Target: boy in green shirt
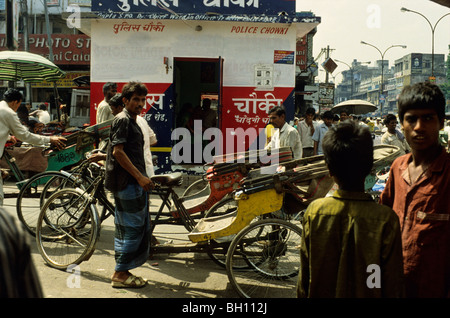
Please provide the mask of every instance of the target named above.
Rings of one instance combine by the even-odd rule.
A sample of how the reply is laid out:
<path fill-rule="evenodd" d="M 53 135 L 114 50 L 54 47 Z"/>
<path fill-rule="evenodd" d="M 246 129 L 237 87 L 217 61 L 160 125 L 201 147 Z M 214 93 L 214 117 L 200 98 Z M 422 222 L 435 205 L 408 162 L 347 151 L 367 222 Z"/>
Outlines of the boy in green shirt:
<path fill-rule="evenodd" d="M 342 297 L 402 297 L 404 292 L 403 281 L 401 238 L 398 218 L 392 209 L 375 202 L 370 195 L 364 192 L 364 180 L 371 170 L 373 163 L 373 142 L 369 130 L 351 121 L 345 121 L 331 128 L 324 137 L 323 144 L 324 157 L 331 175 L 340 188 L 332 196 L 315 200 L 308 207 L 303 220 L 303 230 L 300 256 L 301 263 L 297 288 L 297 297 L 319 297 L 323 298 Z"/>

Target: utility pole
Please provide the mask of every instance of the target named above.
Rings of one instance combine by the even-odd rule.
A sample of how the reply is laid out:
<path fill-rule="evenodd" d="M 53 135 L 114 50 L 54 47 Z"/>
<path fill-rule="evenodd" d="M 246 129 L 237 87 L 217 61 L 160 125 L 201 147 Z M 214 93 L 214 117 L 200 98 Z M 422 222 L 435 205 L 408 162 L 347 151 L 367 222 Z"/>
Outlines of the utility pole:
<path fill-rule="evenodd" d="M 24 31 L 23 36 L 24 46 L 24 50 L 29 53 L 29 28 L 28 24 L 29 20 L 28 11 L 27 0 L 22 0 L 21 3 L 22 18 Z M 28 83 L 25 83 L 26 93 L 25 99 L 31 106 L 32 100 L 32 96 L 31 83 L 26 82 Z"/>
<path fill-rule="evenodd" d="M 49 60 L 54 63 L 54 59 L 53 55 L 51 34 L 50 29 L 49 19 L 47 2 L 46 0 L 42 2 L 44 2 L 45 16 L 46 27 L 49 51 Z M 59 122 L 60 118 L 59 97 L 56 81 L 53 84 L 54 88 L 54 92 L 55 106 L 57 115 L 57 119 Z"/>
<path fill-rule="evenodd" d="M 13 1 L 11 0 L 6 0 L 5 3 L 6 14 L 5 18 L 6 22 L 6 45 L 9 51 L 14 51 L 16 48 L 14 41 L 14 18 Z M 8 81 L 8 88 L 14 88 L 16 85 L 15 81 Z"/>
<path fill-rule="evenodd" d="M 327 45 L 326 52 L 326 61 L 329 57 L 329 54 L 330 50 L 329 45 Z M 326 72 L 326 76 L 325 83 L 328 83 L 329 81 L 329 74 L 327 70 Z"/>

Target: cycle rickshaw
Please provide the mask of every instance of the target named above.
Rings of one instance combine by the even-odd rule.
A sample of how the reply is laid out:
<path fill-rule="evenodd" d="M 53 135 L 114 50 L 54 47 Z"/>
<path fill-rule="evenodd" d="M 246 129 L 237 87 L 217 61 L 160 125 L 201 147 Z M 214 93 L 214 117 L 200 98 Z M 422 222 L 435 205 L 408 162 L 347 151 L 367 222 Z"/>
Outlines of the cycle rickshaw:
<path fill-rule="evenodd" d="M 279 161 L 283 162 L 292 159 L 292 151 L 288 148 L 282 148 L 275 151 L 256 151 L 231 154 L 232 162 L 226 162 L 223 158 L 216 158 L 203 177 L 207 184 L 207 191 L 202 191 L 189 195 L 183 195 L 182 201 L 188 214 L 193 215 L 194 219 L 199 219 L 217 203 L 224 199 L 236 189 L 240 181 L 252 170 L 269 163 Z M 96 174 L 89 170 L 89 162 L 84 161 L 69 171 L 45 171 L 30 178 L 16 183 L 20 189 L 17 199 L 16 209 L 19 218 L 30 234 L 35 235 L 35 227 L 39 213 L 47 198 L 56 191 L 65 187 L 78 187 L 85 189 L 92 184 Z M 86 147 L 90 147 L 94 142 L 92 134 L 74 135 L 68 142 L 72 151 L 88 153 Z M 101 221 L 113 213 L 115 209 L 101 186 L 98 195 L 104 199 L 100 201 L 103 206 L 100 216 Z M 178 209 L 173 209 L 166 211 L 162 215 L 170 219 L 166 223 L 181 224 Z M 233 200 L 226 200 L 218 207 L 212 209 L 210 215 L 220 213 L 228 208 Z M 107 138 L 110 125 L 100 124 L 96 130 L 100 132 L 101 139 Z M 14 162 L 12 160 L 10 165 L 15 166 Z M 150 212 L 154 216 L 158 213 Z"/>
<path fill-rule="evenodd" d="M 164 206 L 175 204 L 192 244 L 180 246 L 152 246 L 152 253 L 207 252 L 213 254 L 223 254 L 226 258 L 226 269 L 231 284 L 241 297 L 293 297 L 299 265 L 299 249 L 301 242 L 301 218 L 296 217 L 287 219 L 282 215 L 295 215 L 302 211 L 312 200 L 326 195 L 334 183 L 329 175 L 322 155 L 274 165 L 279 171 L 269 174 L 264 173 L 265 167 L 251 172 L 234 193 L 237 208 L 226 214 L 202 218 L 198 223 L 187 213 L 182 201 L 174 191 L 174 187 L 180 184 L 182 177 L 181 173 L 153 176 L 152 180 L 159 185 L 154 191 L 163 198 L 158 216 Z M 102 184 L 102 168 L 93 184 L 90 192 L 74 188 L 65 188 L 53 194 L 42 207 L 37 224 L 36 239 L 41 255 L 50 266 L 60 269 L 65 269 L 72 264 L 78 264 L 89 259 L 94 251 L 100 230 L 100 224 L 95 202 L 97 198 L 95 194 Z M 381 165 L 389 164 L 396 156 L 397 147 L 387 147 L 375 148 L 374 174 Z M 152 227 L 152 231 L 158 222 L 157 218 Z"/>
<path fill-rule="evenodd" d="M 16 181 L 16 185 L 19 190 L 17 195 L 16 207 L 18 218 L 24 225 L 28 232 L 34 235 L 36 222 L 39 212 L 45 201 L 52 193 L 63 187 L 83 187 L 91 182 L 95 177 L 86 175 L 86 168 L 85 155 L 90 152 L 99 144 L 99 140 L 108 139 L 110 130 L 111 120 L 94 126 L 90 126 L 66 136 L 67 141 L 65 149 L 59 150 L 54 150 L 50 148 L 42 149 L 48 159 L 48 165 L 47 170 L 36 174 L 29 178 L 25 177 L 13 157 L 5 149 L 4 157 L 15 177 Z M 5 197 L 13 197 L 14 194 L 7 194 Z"/>

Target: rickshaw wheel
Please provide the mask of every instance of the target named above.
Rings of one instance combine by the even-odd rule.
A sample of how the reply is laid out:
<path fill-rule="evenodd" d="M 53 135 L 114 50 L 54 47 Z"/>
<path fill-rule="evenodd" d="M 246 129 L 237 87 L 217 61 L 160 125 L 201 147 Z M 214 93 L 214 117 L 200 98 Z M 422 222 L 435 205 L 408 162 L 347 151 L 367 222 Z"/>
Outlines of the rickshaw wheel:
<path fill-rule="evenodd" d="M 218 265 L 225 268 L 226 260 L 226 254 L 230 243 L 235 236 L 235 235 L 225 237 L 216 239 L 208 242 L 210 247 L 207 252 L 208 256 Z M 237 207 L 237 203 L 233 197 L 226 197 L 212 206 L 205 214 L 205 218 L 220 216 L 230 213 L 236 212 Z"/>
<path fill-rule="evenodd" d="M 240 296 L 246 298 L 282 297 L 283 298 L 296 297 L 296 285 L 300 262 L 301 227 L 293 222 L 289 222 L 279 219 L 262 219 L 249 225 L 237 234 L 231 243 L 227 253 L 226 262 L 227 273 L 231 284 Z M 244 263 L 248 264 L 246 268 L 242 267 Z"/>
<path fill-rule="evenodd" d="M 48 198 L 54 193 L 63 188 L 72 188 L 79 187 L 83 188 L 83 184 L 84 180 L 76 176 L 56 171 L 45 171 L 34 176 L 27 181 L 22 187 L 17 198 L 16 207 L 18 217 L 25 227 L 28 232 L 34 236 L 36 233 L 36 223 L 41 209 Z"/>

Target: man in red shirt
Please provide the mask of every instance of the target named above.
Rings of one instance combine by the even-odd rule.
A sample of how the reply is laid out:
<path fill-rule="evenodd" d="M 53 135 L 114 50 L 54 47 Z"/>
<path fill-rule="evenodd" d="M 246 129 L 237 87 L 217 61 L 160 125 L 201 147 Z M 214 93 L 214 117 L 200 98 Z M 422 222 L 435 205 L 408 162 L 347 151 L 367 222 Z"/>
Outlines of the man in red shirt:
<path fill-rule="evenodd" d="M 438 86 L 428 83 L 418 83 L 413 85 L 405 87 L 399 97 L 398 104 L 400 121 L 403 127 L 406 139 L 411 148 L 411 152 L 396 159 L 391 166 L 389 178 L 384 191 L 381 196 L 381 203 L 391 207 L 399 216 L 402 235 L 403 256 L 406 293 L 407 297 L 449 297 L 450 288 L 450 156 L 439 142 L 439 130 L 443 128 L 445 113 L 445 99 Z"/>

